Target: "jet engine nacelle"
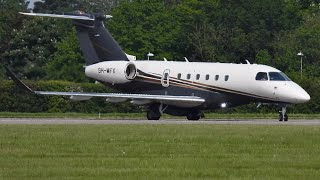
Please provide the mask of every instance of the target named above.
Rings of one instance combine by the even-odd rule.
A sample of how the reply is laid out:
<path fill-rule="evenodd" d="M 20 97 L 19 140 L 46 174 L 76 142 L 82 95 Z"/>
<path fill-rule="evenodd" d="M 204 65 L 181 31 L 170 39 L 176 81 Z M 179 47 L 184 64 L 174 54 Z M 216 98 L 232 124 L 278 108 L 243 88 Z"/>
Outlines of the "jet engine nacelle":
<path fill-rule="evenodd" d="M 101 81 L 114 84 L 123 84 L 131 81 L 135 78 L 137 74 L 137 70 L 135 65 L 131 62 L 125 61 L 104 61 L 106 62 L 102 62 L 88 66 L 85 69 L 85 73 L 88 77 Z"/>

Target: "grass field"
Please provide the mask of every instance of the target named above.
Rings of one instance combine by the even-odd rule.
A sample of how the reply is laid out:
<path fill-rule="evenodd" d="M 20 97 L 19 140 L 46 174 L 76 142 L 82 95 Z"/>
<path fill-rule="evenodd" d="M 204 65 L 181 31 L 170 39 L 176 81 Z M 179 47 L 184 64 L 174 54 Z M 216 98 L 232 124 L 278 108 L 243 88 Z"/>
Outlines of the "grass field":
<path fill-rule="evenodd" d="M 288 126 L 284 125 L 276 126 L 234 125 L 0 125 L 0 179 L 118 179 L 210 179 L 214 178 L 225 179 L 318 179 L 320 175 L 320 126 Z"/>
<path fill-rule="evenodd" d="M 95 113 L 97 114 L 81 113 L 26 113 L 6 112 L 0 112 L 0 118 L 71 118 L 94 119 L 146 119 L 146 113 L 113 113 L 101 114 Z M 239 113 L 224 113 L 226 114 L 218 113 L 205 113 L 205 119 L 277 119 L 279 115 L 275 113 L 273 114 L 258 113 L 254 114 L 244 113 L 243 114 Z M 289 114 L 289 119 L 320 119 L 320 114 Z M 162 119 L 181 119 L 186 117 L 180 117 L 163 114 Z"/>

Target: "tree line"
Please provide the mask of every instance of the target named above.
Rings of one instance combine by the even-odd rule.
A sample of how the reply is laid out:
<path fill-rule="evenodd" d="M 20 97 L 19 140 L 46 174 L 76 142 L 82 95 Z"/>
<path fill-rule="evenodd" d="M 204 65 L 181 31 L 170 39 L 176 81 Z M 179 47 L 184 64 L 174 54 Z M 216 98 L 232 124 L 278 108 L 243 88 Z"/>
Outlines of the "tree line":
<path fill-rule="evenodd" d="M 237 1 L 225 0 L 152 0 L 98 0 L 94 1 L 84 0 L 46 0 L 41 2 L 36 2 L 33 11 L 44 13 L 60 13 L 78 10 L 90 13 L 99 12 L 111 14 L 114 18 L 106 22 L 106 26 L 125 51 L 129 54 L 136 55 L 138 59 L 145 59 L 148 52 L 155 53 L 155 59 L 166 58 L 170 60 L 181 61 L 186 57 L 191 61 L 243 63 L 248 60 L 252 63 L 266 64 L 277 68 L 289 75 L 294 81 L 298 81 L 311 95 L 312 100 L 309 104 L 318 105 L 314 101 L 320 93 L 312 90 L 318 86 L 320 75 L 320 0 L 241 0 Z M 1 64 L 8 65 L 23 79 L 34 80 L 59 80 L 75 82 L 90 82 L 83 72 L 84 59 L 81 52 L 75 30 L 69 20 L 42 18 L 32 18 L 19 15 L 20 11 L 27 12 L 28 3 L 23 0 L 2 0 L 0 4 L 0 52 Z M 303 76 L 300 78 L 300 57 L 296 54 L 303 51 Z M 0 66 L 0 79 L 5 80 L 4 70 Z M 313 111 L 320 112 L 317 108 Z"/>

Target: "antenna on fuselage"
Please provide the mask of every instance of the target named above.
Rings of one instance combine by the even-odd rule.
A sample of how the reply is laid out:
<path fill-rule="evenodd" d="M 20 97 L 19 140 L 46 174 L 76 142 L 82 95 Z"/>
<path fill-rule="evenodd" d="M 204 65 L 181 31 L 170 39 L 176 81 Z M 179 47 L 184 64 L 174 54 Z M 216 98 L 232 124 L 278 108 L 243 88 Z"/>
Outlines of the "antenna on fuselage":
<path fill-rule="evenodd" d="M 188 62 L 190 61 L 185 57 L 184 58 L 186 62 Z"/>
<path fill-rule="evenodd" d="M 244 60 L 248 63 L 246 64 L 252 64 L 248 61 L 250 60 Z"/>
<path fill-rule="evenodd" d="M 167 60 L 164 56 L 164 59 L 163 57 L 164 61 L 168 61 Z"/>
<path fill-rule="evenodd" d="M 148 60 L 149 60 L 151 59 L 149 58 L 154 56 L 154 54 L 150 52 L 147 54 Z"/>

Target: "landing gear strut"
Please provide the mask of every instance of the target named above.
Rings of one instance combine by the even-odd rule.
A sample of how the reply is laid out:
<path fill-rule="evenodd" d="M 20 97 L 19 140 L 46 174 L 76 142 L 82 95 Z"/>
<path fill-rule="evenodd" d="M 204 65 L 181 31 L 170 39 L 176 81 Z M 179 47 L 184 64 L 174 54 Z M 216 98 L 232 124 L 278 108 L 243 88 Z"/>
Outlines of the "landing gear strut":
<path fill-rule="evenodd" d="M 280 106 L 279 117 L 279 121 L 288 121 L 288 117 L 286 111 L 287 106 L 282 106 L 281 108 Z"/>

